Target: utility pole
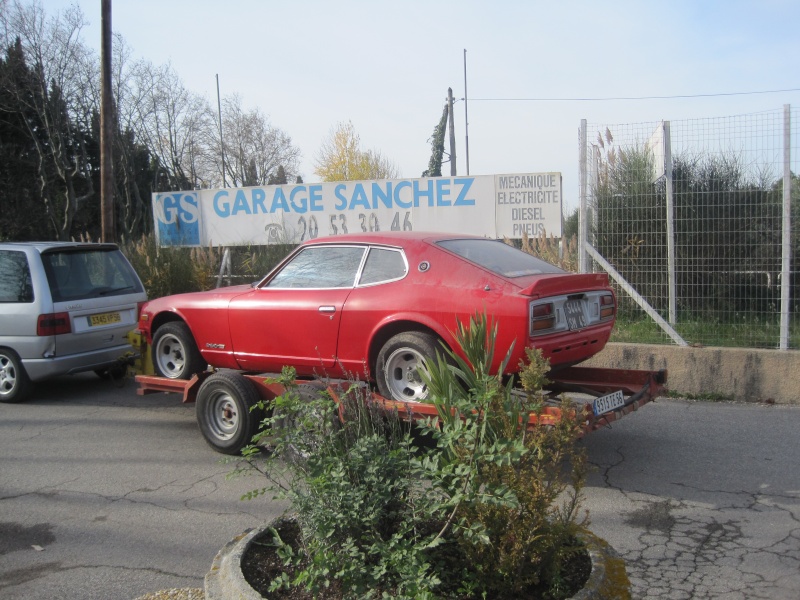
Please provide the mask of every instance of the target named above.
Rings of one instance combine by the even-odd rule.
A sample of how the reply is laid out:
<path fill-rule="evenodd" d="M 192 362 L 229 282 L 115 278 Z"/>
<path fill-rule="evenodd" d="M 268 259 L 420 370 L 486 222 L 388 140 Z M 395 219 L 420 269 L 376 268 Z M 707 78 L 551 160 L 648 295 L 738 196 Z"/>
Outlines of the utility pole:
<path fill-rule="evenodd" d="M 453 106 L 454 102 L 452 88 L 448 88 L 449 130 L 450 156 L 450 175 L 453 176 L 457 175 L 456 152 L 454 126 L 454 121 Z"/>
<path fill-rule="evenodd" d="M 466 48 L 463 52 L 464 60 L 464 91 L 465 113 L 465 142 L 466 164 L 466 174 L 468 177 L 470 173 L 469 160 L 469 148 L 468 125 L 468 106 L 467 83 Z"/>
<path fill-rule="evenodd" d="M 227 188 L 226 175 L 226 170 L 224 150 L 221 108 L 219 80 L 219 76 L 217 73 L 216 78 L 219 122 L 220 144 L 220 148 L 222 164 L 222 169 L 223 187 Z"/>
<path fill-rule="evenodd" d="M 100 201 L 101 207 L 101 238 L 103 242 L 116 242 L 116 237 L 114 211 L 113 160 L 112 156 L 114 113 L 114 104 L 111 90 L 112 52 L 111 0 L 102 0 L 101 9 L 102 30 L 101 37 L 101 101 L 100 114 L 101 128 L 100 135 L 101 157 L 100 165 L 101 191 Z"/>

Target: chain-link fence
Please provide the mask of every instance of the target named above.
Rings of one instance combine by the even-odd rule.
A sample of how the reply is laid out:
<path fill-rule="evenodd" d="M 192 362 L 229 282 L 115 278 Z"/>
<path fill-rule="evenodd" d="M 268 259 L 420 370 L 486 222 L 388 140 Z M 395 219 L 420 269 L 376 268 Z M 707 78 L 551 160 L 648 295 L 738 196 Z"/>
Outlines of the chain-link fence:
<path fill-rule="evenodd" d="M 799 112 L 787 106 L 780 110 L 728 117 L 665 122 L 612 125 L 581 124 L 580 147 L 581 189 L 580 238 L 585 241 L 581 270 L 607 269 L 617 286 L 620 305 L 616 340 L 623 341 L 800 349 L 800 282 L 797 263 L 800 252 Z"/>

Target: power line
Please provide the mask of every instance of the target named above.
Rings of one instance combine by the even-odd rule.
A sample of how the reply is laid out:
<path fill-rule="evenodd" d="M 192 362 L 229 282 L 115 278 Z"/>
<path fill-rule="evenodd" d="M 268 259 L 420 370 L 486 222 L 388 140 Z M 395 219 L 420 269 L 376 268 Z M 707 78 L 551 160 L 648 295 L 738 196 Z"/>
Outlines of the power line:
<path fill-rule="evenodd" d="M 787 89 L 758 91 L 702 94 L 682 95 L 649 96 L 633 97 L 614 97 L 592 98 L 470 98 L 471 101 L 495 101 L 508 102 L 512 101 L 529 102 L 547 102 L 551 101 L 570 102 L 590 102 L 609 101 L 632 100 L 676 99 L 691 98 L 717 97 L 746 95 L 767 94 L 800 91 L 800 87 Z"/>

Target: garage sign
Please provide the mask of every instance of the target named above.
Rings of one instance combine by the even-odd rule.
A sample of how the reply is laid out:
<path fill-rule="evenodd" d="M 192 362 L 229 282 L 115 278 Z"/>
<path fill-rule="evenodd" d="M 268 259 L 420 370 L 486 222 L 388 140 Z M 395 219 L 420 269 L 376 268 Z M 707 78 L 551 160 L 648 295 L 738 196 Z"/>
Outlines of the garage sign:
<path fill-rule="evenodd" d="M 416 230 L 471 234 L 492 237 L 522 238 L 523 234 L 534 237 L 545 234 L 560 237 L 562 213 L 561 173 L 536 173 L 459 177 L 333 182 L 156 193 L 152 196 L 155 226 L 160 246 L 225 246 L 285 243 L 292 244 L 315 238 L 356 232 Z"/>

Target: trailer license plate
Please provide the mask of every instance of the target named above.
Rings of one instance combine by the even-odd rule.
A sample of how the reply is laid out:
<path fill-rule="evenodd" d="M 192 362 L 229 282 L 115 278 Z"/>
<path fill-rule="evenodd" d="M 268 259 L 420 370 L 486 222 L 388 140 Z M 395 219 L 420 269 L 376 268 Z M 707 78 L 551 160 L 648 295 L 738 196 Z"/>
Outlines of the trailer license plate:
<path fill-rule="evenodd" d="M 564 307 L 565 315 L 569 329 L 572 330 L 582 329 L 586 327 L 582 304 L 581 300 L 570 300 L 565 302 Z"/>
<path fill-rule="evenodd" d="M 92 315 L 88 316 L 90 328 L 91 327 L 112 324 L 121 322 L 121 316 L 119 312 L 110 312 L 108 313 L 104 313 Z"/>
<path fill-rule="evenodd" d="M 593 403 L 593 411 L 596 416 L 598 416 L 622 407 L 624 405 L 625 401 L 622 391 L 618 390 L 610 394 L 595 399 Z"/>

